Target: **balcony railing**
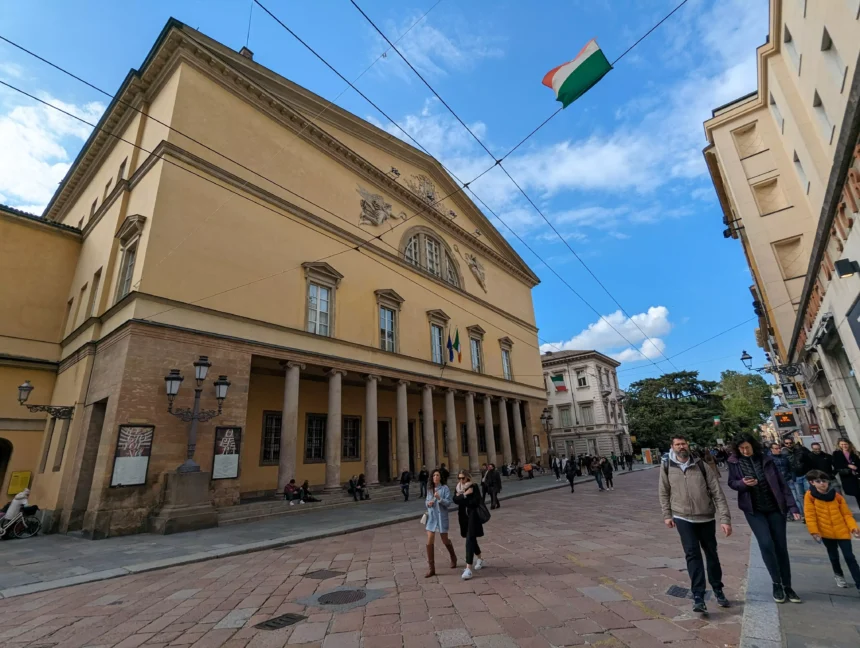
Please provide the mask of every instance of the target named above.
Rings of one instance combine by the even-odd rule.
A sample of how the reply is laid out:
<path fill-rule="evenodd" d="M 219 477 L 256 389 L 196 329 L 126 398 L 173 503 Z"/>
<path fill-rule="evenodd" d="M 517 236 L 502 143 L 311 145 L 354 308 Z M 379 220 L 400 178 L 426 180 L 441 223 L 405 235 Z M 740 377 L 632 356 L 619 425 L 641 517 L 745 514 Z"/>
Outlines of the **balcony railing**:
<path fill-rule="evenodd" d="M 608 432 L 616 434 L 625 433 L 625 432 L 620 426 L 621 424 L 610 424 L 602 423 L 604 424 L 577 425 L 561 427 L 556 427 L 551 430 L 554 433 L 583 433 Z"/>

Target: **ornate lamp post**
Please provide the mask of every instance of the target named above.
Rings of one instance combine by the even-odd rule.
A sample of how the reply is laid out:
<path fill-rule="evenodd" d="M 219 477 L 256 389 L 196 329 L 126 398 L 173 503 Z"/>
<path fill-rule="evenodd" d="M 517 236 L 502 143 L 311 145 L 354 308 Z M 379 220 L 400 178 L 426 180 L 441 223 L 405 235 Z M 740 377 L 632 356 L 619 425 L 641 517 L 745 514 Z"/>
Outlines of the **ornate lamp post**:
<path fill-rule="evenodd" d="M 20 405 L 25 406 L 31 412 L 46 412 L 51 416 L 57 419 L 71 419 L 74 410 L 74 406 L 62 406 L 40 405 L 27 404 L 30 394 L 35 389 L 28 379 L 23 384 L 18 387 L 18 400 Z"/>
<path fill-rule="evenodd" d="M 227 379 L 227 375 L 222 375 L 214 382 L 215 394 L 218 404 L 218 410 L 200 410 L 200 401 L 204 382 L 211 366 L 207 356 L 200 356 L 198 360 L 193 363 L 196 383 L 193 408 L 172 408 L 175 398 L 184 379 L 179 369 L 171 369 L 168 375 L 164 377 L 168 404 L 168 412 L 186 422 L 191 422 L 187 445 L 187 459 L 176 471 L 180 473 L 199 472 L 201 467 L 193 460 L 196 446 L 198 422 L 206 422 L 222 414 L 223 401 L 226 397 L 228 388 L 231 384 Z"/>
<path fill-rule="evenodd" d="M 775 364 L 757 368 L 752 368 L 752 356 L 744 350 L 740 359 L 746 368 L 749 370 L 755 371 L 761 374 L 775 372 L 781 376 L 794 377 L 802 374 L 802 364 Z"/>

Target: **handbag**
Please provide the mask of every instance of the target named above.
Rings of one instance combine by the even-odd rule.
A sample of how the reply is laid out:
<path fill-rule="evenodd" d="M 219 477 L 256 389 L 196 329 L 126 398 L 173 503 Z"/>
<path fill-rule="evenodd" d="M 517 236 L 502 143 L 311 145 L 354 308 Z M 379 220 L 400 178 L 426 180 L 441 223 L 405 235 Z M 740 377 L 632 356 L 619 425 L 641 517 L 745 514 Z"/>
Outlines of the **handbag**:
<path fill-rule="evenodd" d="M 484 502 L 481 500 L 476 510 L 476 514 L 479 521 L 483 524 L 487 523 L 490 519 L 491 515 Z"/>
<path fill-rule="evenodd" d="M 427 521 L 427 513 L 424 513 L 420 519 L 420 523 L 423 525 L 426 525 Z"/>

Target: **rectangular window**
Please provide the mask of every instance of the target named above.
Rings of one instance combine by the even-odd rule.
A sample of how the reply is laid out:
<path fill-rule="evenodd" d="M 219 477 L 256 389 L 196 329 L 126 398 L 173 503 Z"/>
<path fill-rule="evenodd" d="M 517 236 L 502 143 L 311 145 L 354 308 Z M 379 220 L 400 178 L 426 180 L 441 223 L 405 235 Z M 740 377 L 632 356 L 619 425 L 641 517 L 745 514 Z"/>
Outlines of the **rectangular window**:
<path fill-rule="evenodd" d="M 92 317 L 96 316 L 96 312 L 98 307 L 97 303 L 98 293 L 100 286 L 102 268 L 100 268 L 94 273 L 86 316 L 88 317 Z"/>
<path fill-rule="evenodd" d="M 85 304 L 85 298 L 88 285 L 84 284 L 81 288 L 79 293 L 79 297 L 76 306 L 72 323 L 72 330 L 78 325 L 78 317 L 80 313 L 82 308 Z M 86 319 L 86 311 L 84 311 L 83 315 Z"/>
<path fill-rule="evenodd" d="M 431 356 L 432 362 L 440 364 L 444 363 L 444 332 L 442 327 L 436 324 L 431 324 Z"/>
<path fill-rule="evenodd" d="M 98 202 L 98 198 L 94 200 L 91 206 L 90 215 L 90 219 L 93 216 L 97 209 Z"/>
<path fill-rule="evenodd" d="M 304 455 L 305 461 L 318 462 L 325 460 L 325 432 L 327 419 L 326 415 L 308 414 L 305 438 L 305 451 Z"/>
<path fill-rule="evenodd" d="M 461 423 L 461 454 L 465 456 L 468 455 L 468 440 L 467 427 L 466 423 Z"/>
<path fill-rule="evenodd" d="M 495 445 L 498 453 L 500 448 L 502 448 L 500 432 L 500 425 L 493 425 L 493 433 Z"/>
<path fill-rule="evenodd" d="M 282 418 L 281 412 L 268 411 L 263 413 L 263 423 L 260 465 L 278 465 L 279 459 Z"/>
<path fill-rule="evenodd" d="M 396 337 L 395 339 L 396 314 L 394 310 L 384 307 L 380 307 L 379 312 L 380 338 L 380 348 L 387 351 L 396 352 Z"/>
<path fill-rule="evenodd" d="M 792 65 L 790 66 L 800 74 L 801 57 L 799 53 L 790 31 L 786 25 L 784 25 L 783 41 L 784 45 L 784 49 Z"/>
<path fill-rule="evenodd" d="M 572 427 L 573 424 L 571 414 L 571 410 L 570 406 L 558 407 L 560 422 L 560 426 L 564 428 Z"/>
<path fill-rule="evenodd" d="M 429 238 L 425 238 L 427 262 L 427 271 L 437 276 L 441 276 L 441 260 L 439 243 Z"/>
<path fill-rule="evenodd" d="M 796 151 L 793 154 L 793 161 L 795 169 L 798 175 L 800 181 L 801 187 L 805 193 L 809 193 L 810 184 L 803 168 L 802 164 Z"/>
<path fill-rule="evenodd" d="M 110 193 L 110 192 L 112 185 L 113 179 L 111 178 L 106 183 L 104 192 L 103 201 L 105 200 Z"/>
<path fill-rule="evenodd" d="M 594 425 L 593 407 L 590 403 L 586 405 L 580 405 L 580 411 L 583 425 Z"/>
<path fill-rule="evenodd" d="M 485 426 L 479 424 L 477 432 L 478 432 L 478 449 L 480 453 L 487 453 L 487 442 L 486 435 Z"/>
<path fill-rule="evenodd" d="M 127 163 L 127 158 L 122 161 L 119 167 L 117 178 L 118 183 L 124 179 Z"/>
<path fill-rule="evenodd" d="M 814 111 L 820 127 L 823 137 L 828 144 L 831 143 L 834 130 L 833 125 L 827 114 L 827 112 L 817 91 L 814 92 L 813 105 Z"/>
<path fill-rule="evenodd" d="M 69 324 L 71 319 L 73 305 L 74 303 L 74 297 L 67 302 L 63 324 L 62 334 L 65 335 L 68 331 Z"/>
<path fill-rule="evenodd" d="M 774 118 L 781 133 L 784 133 L 784 125 L 785 121 L 782 115 L 778 105 L 772 93 L 769 96 L 769 103 L 771 112 Z"/>
<path fill-rule="evenodd" d="M 329 336 L 330 308 L 330 300 L 331 294 L 329 288 L 310 282 L 308 296 L 308 332 L 324 336 Z"/>
<path fill-rule="evenodd" d="M 361 460 L 361 418 L 352 416 L 344 416 L 342 423 L 342 460 Z"/>
<path fill-rule="evenodd" d="M 79 220 L 77 228 L 80 230 L 82 230 L 84 225 L 84 221 L 85 219 L 83 217 Z"/>
<path fill-rule="evenodd" d="M 847 73 L 847 69 L 838 52 L 827 29 L 824 27 L 821 49 L 829 71 L 833 78 L 836 85 L 839 89 L 840 94 L 844 89 L 844 84 Z"/>
<path fill-rule="evenodd" d="M 442 435 L 443 455 L 448 456 L 448 451 L 447 430 L 447 426 L 445 422 L 442 422 L 442 427 L 441 431 Z"/>
<path fill-rule="evenodd" d="M 117 298 L 118 301 L 125 297 L 131 290 L 133 276 L 136 257 L 137 242 L 136 241 L 125 249 L 123 256 L 122 263 L 120 271 Z"/>
<path fill-rule="evenodd" d="M 586 371 L 583 369 L 577 369 L 576 371 L 577 387 L 583 388 L 588 386 L 588 381 Z"/>
<path fill-rule="evenodd" d="M 510 350 L 506 349 L 502 349 L 502 355 L 503 377 L 507 380 L 512 380 L 511 361 Z"/>
<path fill-rule="evenodd" d="M 482 341 L 476 338 L 470 338 L 470 346 L 472 362 L 472 369 L 476 372 L 483 372 L 482 351 Z"/>

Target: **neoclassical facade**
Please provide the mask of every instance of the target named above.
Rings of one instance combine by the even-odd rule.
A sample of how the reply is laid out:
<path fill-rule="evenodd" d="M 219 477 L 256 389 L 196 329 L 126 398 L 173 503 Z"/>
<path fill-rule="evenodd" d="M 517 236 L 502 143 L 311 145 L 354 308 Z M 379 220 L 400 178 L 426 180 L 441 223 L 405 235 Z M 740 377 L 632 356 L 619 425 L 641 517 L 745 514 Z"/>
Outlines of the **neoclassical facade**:
<path fill-rule="evenodd" d="M 539 421 L 545 399 L 531 291 L 539 279 L 434 159 L 256 63 L 249 51 L 236 52 L 171 19 L 140 68 L 130 73 L 42 216 L 48 232 L 61 227 L 75 242 L 74 262 L 64 269 L 54 332 L 38 332 L 52 354 L 45 375 L 17 370 L 14 381 L 27 377 L 34 388 L 30 400 L 74 408 L 67 425 L 29 413 L 43 425 L 22 450 L 16 440 L 14 452 L 32 455 L 32 494 L 58 531 L 81 529 L 92 538 L 164 528 L 165 511 L 231 507 L 280 492 L 291 478 L 336 491 L 352 476 L 363 472 L 370 483 L 394 481 L 402 470 L 445 464 L 477 470 L 482 462 L 527 461 L 548 447 Z M 26 363 L 31 353 L 2 337 L 5 355 Z M 197 383 L 200 391 L 194 439 L 190 422 Z M 176 472 L 190 458 L 200 472 Z M 16 402 L 1 400 L 3 409 L 24 411 Z M 197 495 L 185 501 L 182 479 Z M 194 372 L 209 372 L 198 384 Z"/>

